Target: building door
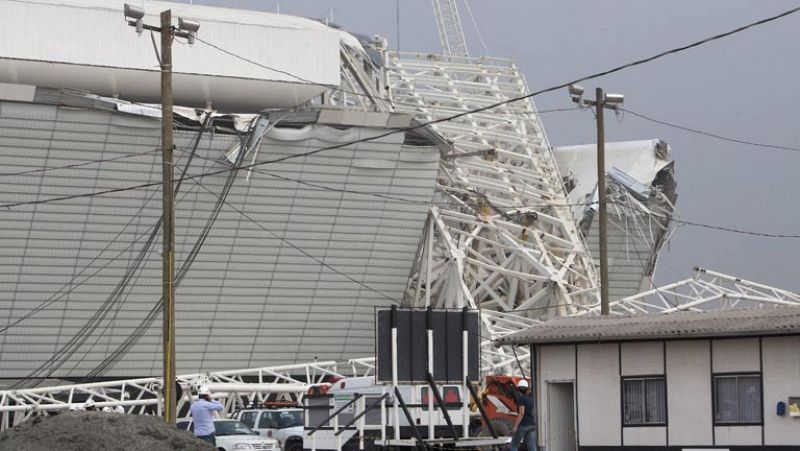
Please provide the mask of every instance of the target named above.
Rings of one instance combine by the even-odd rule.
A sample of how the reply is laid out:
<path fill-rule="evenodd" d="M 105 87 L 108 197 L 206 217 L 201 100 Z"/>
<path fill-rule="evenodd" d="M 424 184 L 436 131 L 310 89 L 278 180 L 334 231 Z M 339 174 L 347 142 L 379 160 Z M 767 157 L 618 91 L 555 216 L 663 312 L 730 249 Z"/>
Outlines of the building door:
<path fill-rule="evenodd" d="M 577 447 L 575 420 L 574 382 L 559 382 L 557 383 L 547 383 L 547 435 L 546 437 L 547 443 L 546 451 L 576 451 Z"/>

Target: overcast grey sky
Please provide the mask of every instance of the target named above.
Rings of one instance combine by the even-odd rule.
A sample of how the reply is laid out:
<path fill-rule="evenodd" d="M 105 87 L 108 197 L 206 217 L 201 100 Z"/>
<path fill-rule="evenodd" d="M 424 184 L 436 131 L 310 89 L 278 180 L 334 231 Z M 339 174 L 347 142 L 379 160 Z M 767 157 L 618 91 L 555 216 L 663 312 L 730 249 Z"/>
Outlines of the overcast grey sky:
<path fill-rule="evenodd" d="M 613 1 L 515 0 L 470 0 L 470 5 L 491 56 L 515 58 L 534 91 L 715 34 L 798 6 L 798 1 L 706 0 L 617 0 Z M 797 84 L 800 67 L 800 13 L 785 19 L 646 65 L 583 84 L 588 90 L 598 86 L 626 95 L 626 108 L 657 118 L 745 140 L 800 147 L 800 117 Z M 664 139 L 672 145 L 679 188 L 678 209 L 685 220 L 776 234 L 800 234 L 800 190 L 797 186 L 800 152 L 773 150 L 730 143 L 669 128 L 628 115 L 620 121 L 607 120 L 607 140 Z M 762 238 L 685 226 L 680 228 L 660 257 L 657 282 L 664 283 L 690 276 L 692 266 L 700 266 L 800 292 L 800 239 Z M 334 21 L 349 31 L 387 36 L 393 49 L 398 45 L 396 0 L 284 0 L 280 2 L 281 13 L 320 18 L 332 13 Z M 439 45 L 430 0 L 401 0 L 399 7 L 399 49 L 406 51 L 439 51 Z M 542 116 L 552 145 L 563 145 L 595 142 L 594 122 L 591 113 L 576 111 Z M 198 4 L 276 11 L 276 0 L 194 0 Z M 539 110 L 571 106 L 565 91 L 535 98 Z M 483 53 L 471 22 L 462 6 L 462 17 L 474 55 Z"/>

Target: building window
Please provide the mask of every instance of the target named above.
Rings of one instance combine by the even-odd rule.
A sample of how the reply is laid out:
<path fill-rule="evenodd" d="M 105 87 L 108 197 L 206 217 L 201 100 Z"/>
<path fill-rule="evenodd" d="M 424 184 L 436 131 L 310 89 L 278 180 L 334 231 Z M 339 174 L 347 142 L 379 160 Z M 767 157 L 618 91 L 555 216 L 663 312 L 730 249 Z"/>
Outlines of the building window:
<path fill-rule="evenodd" d="M 639 377 L 623 379 L 623 417 L 625 426 L 652 425 L 666 425 L 666 385 L 664 377 Z"/>
<path fill-rule="evenodd" d="M 714 383 L 714 412 L 715 424 L 760 424 L 762 420 L 762 409 L 761 376 L 756 374 L 748 374 L 746 375 L 715 375 L 713 379 Z"/>

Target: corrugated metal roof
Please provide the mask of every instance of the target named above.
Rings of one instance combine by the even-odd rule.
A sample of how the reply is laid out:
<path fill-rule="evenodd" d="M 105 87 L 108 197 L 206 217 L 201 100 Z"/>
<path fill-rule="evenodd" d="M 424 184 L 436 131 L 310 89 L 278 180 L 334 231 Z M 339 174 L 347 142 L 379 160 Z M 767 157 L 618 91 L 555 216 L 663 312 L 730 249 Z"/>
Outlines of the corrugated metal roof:
<path fill-rule="evenodd" d="M 183 372 L 227 369 L 372 355 L 374 351 L 373 308 L 401 300 L 434 190 L 440 151 L 432 146 L 407 146 L 399 135 L 257 167 L 254 172 L 240 171 L 193 265 L 176 291 L 178 369 Z M 161 213 L 160 186 L 14 208 L 0 214 L 0 377 L 22 377 L 56 356 L 68 359 L 52 377 L 83 376 L 123 343 L 156 304 L 161 294 L 160 230 L 151 246 L 145 245 Z M 16 102 L 0 102 L 0 186 L 5 204 L 160 182 L 159 120 L 100 110 Z M 176 269 L 180 267 L 211 217 L 228 173 L 185 180 L 176 200 Z M 258 151 L 247 154 L 246 163 L 272 160 L 384 132 L 385 128 L 360 127 L 338 128 L 315 124 L 297 128 L 275 128 L 266 134 Z M 160 319 L 152 327 L 107 376 L 157 375 L 160 370 Z M 240 139 L 236 135 L 206 133 L 187 173 L 188 177 L 223 169 L 223 152 Z M 82 330 L 94 313 L 106 311 L 84 343 L 68 353 L 61 349 Z M 176 165 L 182 169 L 196 132 L 176 131 Z M 117 298 L 112 295 L 126 277 L 130 282 Z"/>
<path fill-rule="evenodd" d="M 735 336 L 756 336 L 767 335 L 800 334 L 800 307 L 775 307 L 769 308 L 724 310 L 700 312 L 691 312 L 687 311 L 665 314 L 630 315 L 626 316 L 564 317 L 545 322 L 496 340 L 497 344 L 524 344 L 627 341 L 649 339 L 703 338 Z"/>

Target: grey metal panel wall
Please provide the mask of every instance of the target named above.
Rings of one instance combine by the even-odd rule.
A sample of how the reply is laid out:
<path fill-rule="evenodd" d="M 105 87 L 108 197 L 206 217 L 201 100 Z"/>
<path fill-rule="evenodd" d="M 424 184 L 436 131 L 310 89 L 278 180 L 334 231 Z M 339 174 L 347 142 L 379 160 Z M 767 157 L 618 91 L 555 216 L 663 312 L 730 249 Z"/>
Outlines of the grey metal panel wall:
<path fill-rule="evenodd" d="M 403 146 L 401 134 L 379 140 L 258 167 L 251 173 L 240 171 L 197 257 L 176 292 L 178 371 L 187 372 L 373 355 L 373 307 L 401 299 L 423 227 L 438 171 L 438 149 Z M 42 377 L 84 376 L 120 347 L 154 307 L 161 296 L 160 229 L 149 248 L 146 244 L 161 214 L 160 186 L 10 208 L 0 216 L 0 377 L 23 377 L 38 369 Z M 160 182 L 159 123 L 151 119 L 99 111 L 2 101 L 0 105 L 0 146 L 2 205 Z M 185 181 L 177 197 L 176 268 L 180 269 L 212 215 L 228 172 Z M 297 130 L 273 129 L 262 142 L 254 161 L 263 162 L 378 133 L 379 129 L 354 128 L 342 130 L 316 125 Z M 147 331 L 106 376 L 153 375 L 160 371 L 160 318 L 155 318 Z M 239 138 L 231 135 L 204 135 L 187 175 L 193 176 L 222 169 L 222 152 Z M 182 170 L 194 132 L 177 132 L 177 167 Z M 66 169 L 40 170 L 67 165 L 81 165 Z M 129 282 L 122 290 L 118 285 L 127 277 Z M 95 159 L 114 160 L 91 164 Z"/>
<path fill-rule="evenodd" d="M 613 300 L 631 296 L 641 291 L 648 278 L 647 270 L 653 257 L 653 249 L 651 244 L 641 238 L 637 230 L 657 230 L 659 226 L 654 222 L 648 225 L 649 220 L 642 220 L 626 215 L 619 217 L 609 213 L 608 236 L 609 282 L 609 297 Z M 599 268 L 599 221 L 596 217 L 592 222 L 587 238 L 587 243 L 595 263 Z M 651 288 L 645 284 L 644 289 Z"/>

